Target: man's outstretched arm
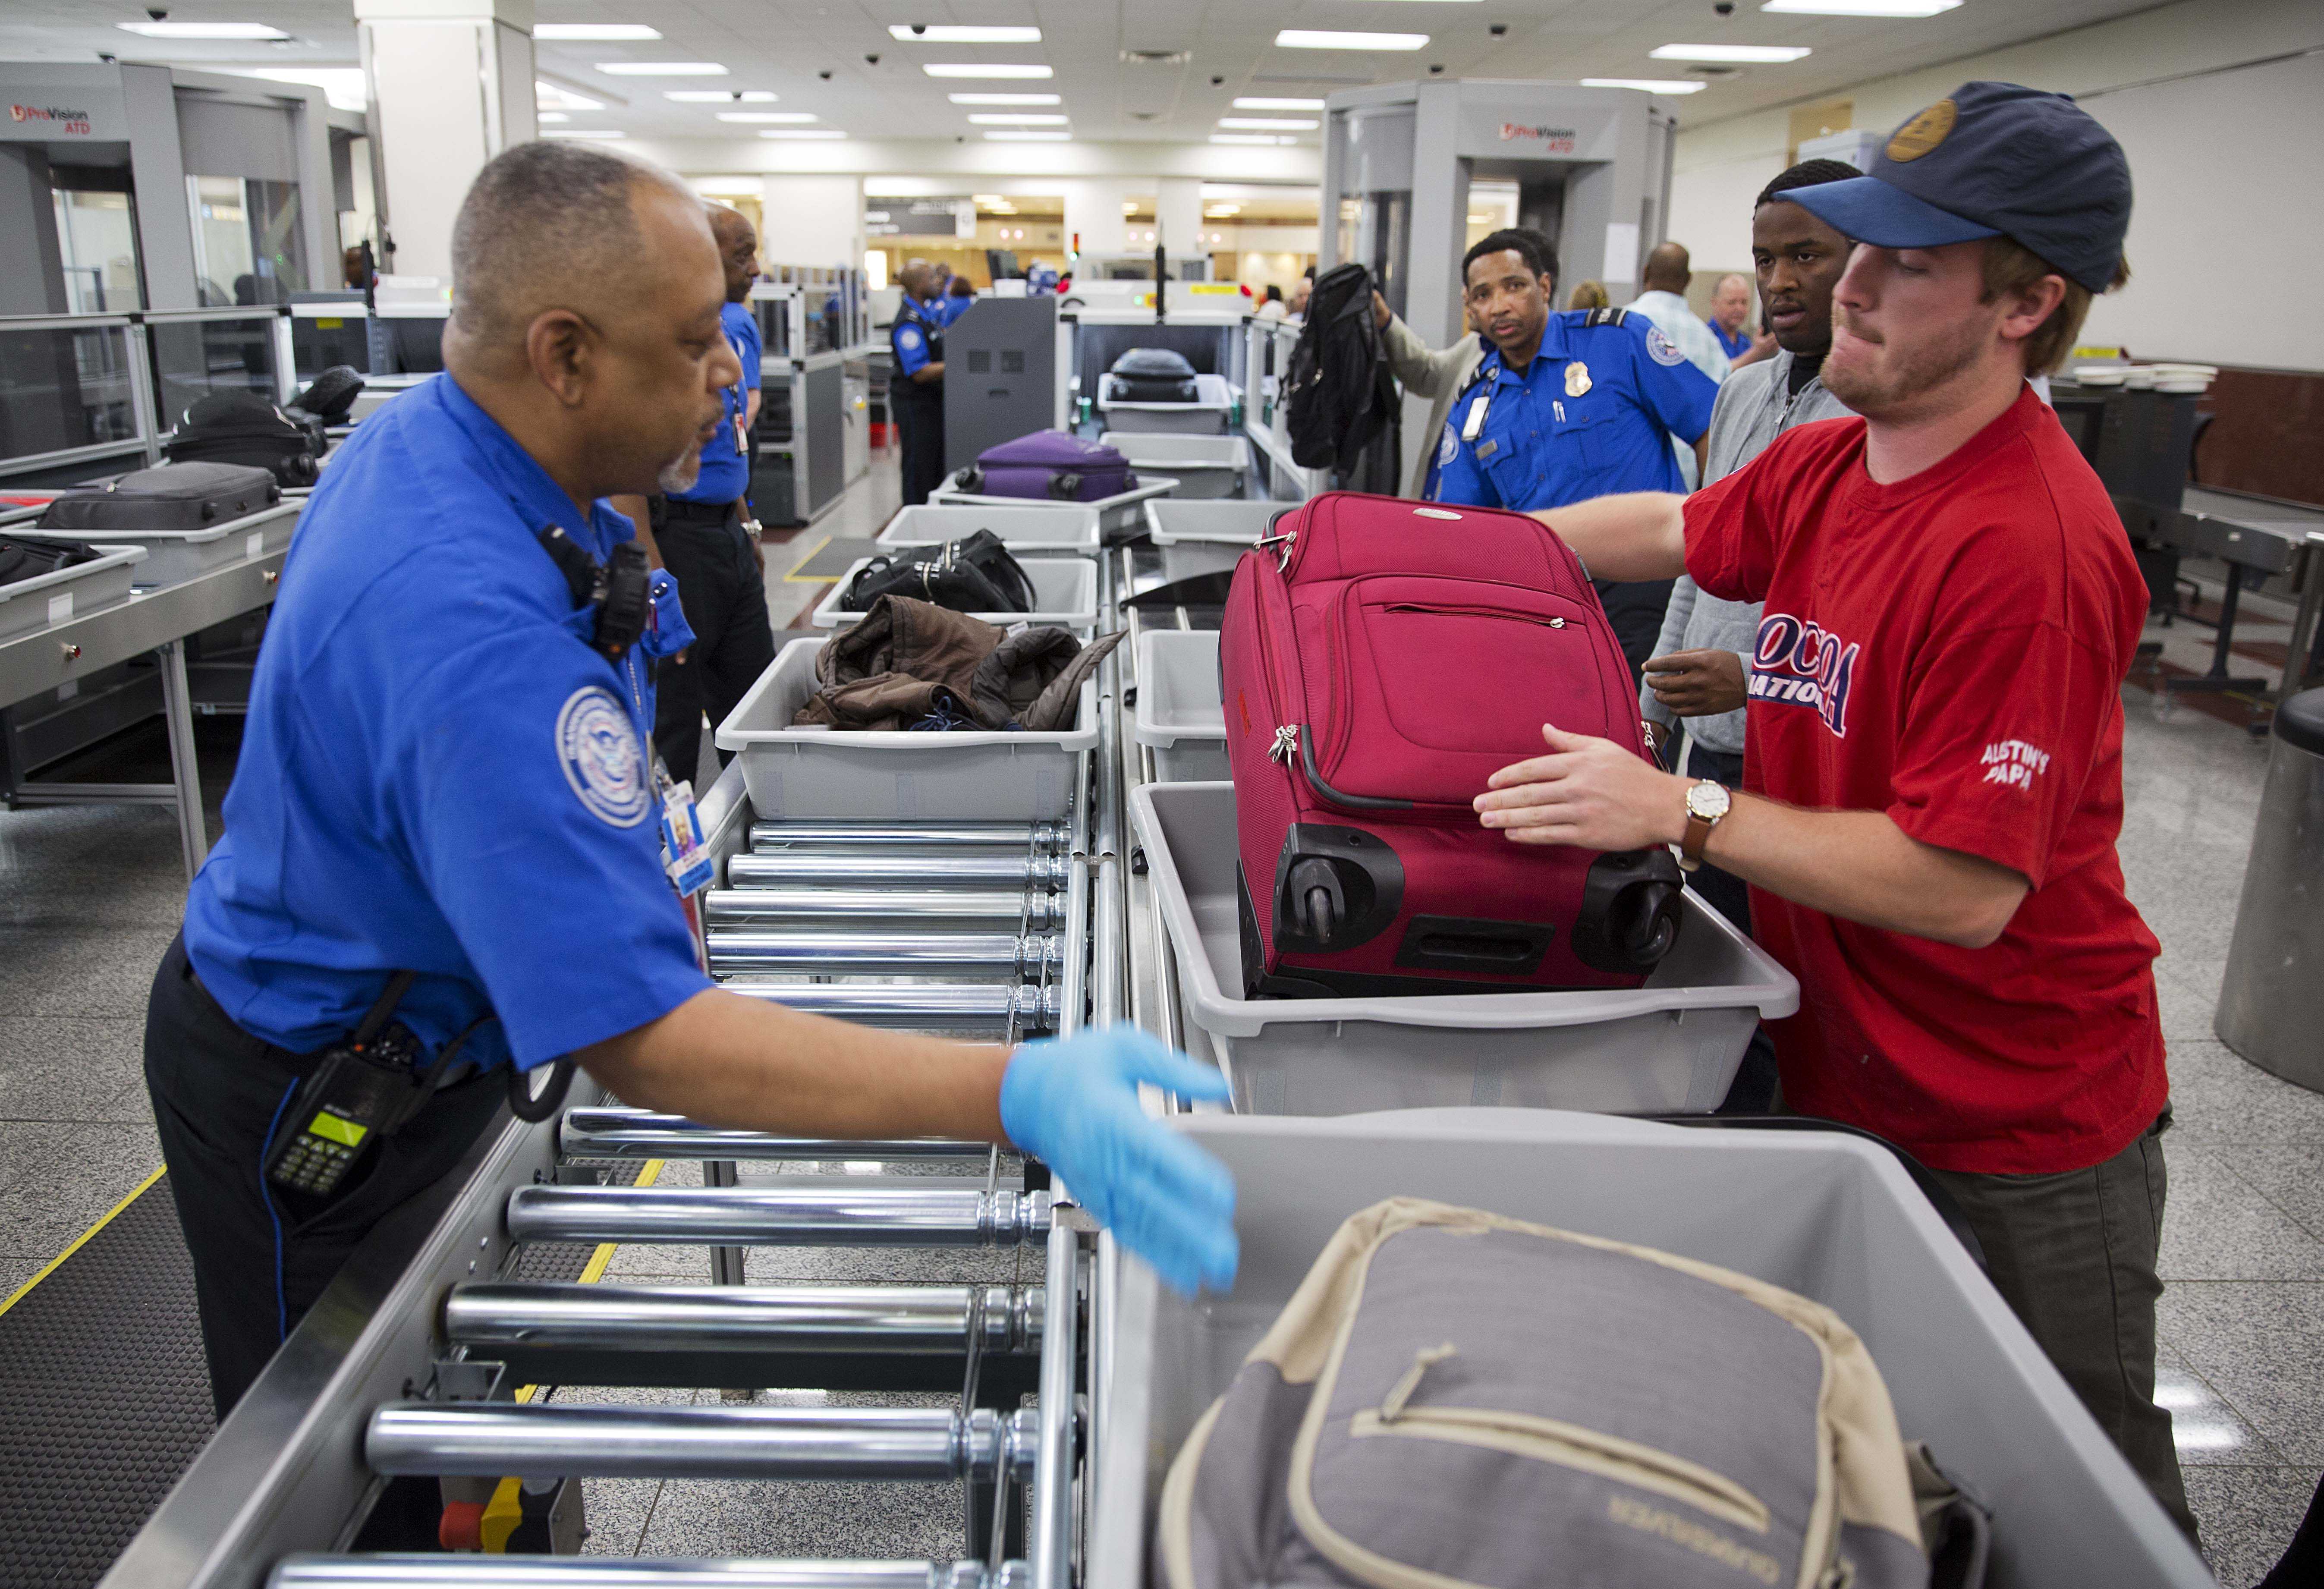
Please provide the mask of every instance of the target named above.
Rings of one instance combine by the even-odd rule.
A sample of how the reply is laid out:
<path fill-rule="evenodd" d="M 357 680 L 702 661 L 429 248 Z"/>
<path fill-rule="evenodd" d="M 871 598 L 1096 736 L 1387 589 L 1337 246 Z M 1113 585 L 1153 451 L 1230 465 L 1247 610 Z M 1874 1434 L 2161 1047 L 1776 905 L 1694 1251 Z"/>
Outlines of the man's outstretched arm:
<path fill-rule="evenodd" d="M 1621 581 L 1669 579 L 1686 572 L 1683 495 L 1665 493 L 1635 493 L 1609 495 L 1530 514 L 1550 527 L 1579 556 L 1593 578 Z"/>

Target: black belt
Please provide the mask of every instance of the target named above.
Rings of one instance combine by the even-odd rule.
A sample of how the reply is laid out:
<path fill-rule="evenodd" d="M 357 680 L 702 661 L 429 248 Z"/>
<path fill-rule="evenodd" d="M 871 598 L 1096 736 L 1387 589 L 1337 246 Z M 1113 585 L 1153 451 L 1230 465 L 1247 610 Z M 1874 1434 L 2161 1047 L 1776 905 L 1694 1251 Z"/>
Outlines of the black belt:
<path fill-rule="evenodd" d="M 258 1056 L 304 1081 L 333 1046 L 330 1044 L 309 1053 L 300 1053 L 272 1043 L 249 1031 L 231 1016 L 202 983 L 188 955 L 180 948 L 182 977 L 217 1018 L 244 1037 L 256 1049 Z M 482 1072 L 473 1061 L 463 1058 L 456 1061 L 438 1084 L 438 1090 L 470 1079 Z"/>
<path fill-rule="evenodd" d="M 730 501 L 712 503 L 671 497 L 665 500 L 665 522 L 706 525 L 719 525 L 728 522 L 733 516 L 733 503 Z"/>

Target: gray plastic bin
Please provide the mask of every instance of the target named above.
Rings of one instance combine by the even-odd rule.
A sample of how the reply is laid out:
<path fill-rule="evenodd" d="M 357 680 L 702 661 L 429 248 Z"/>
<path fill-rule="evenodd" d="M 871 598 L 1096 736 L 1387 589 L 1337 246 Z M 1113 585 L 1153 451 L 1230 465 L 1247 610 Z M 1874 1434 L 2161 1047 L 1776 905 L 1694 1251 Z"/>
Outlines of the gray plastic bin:
<path fill-rule="evenodd" d="M 1710 1112 L 1724 1098 L 1757 1020 L 1794 1014 L 1800 994 L 1795 979 L 1690 892 L 1678 942 L 1640 989 L 1308 1000 L 1242 999 L 1236 880 L 1237 842 L 1231 783 L 1148 785 L 1131 790 L 1132 810 L 1176 957 L 1183 1020 L 1206 1033 L 1241 1113 L 1342 1114 L 1384 1109 L 1504 1104 L 1616 1113 Z"/>
<path fill-rule="evenodd" d="M 1188 501 L 1240 497 L 1251 473 L 1251 455 L 1248 440 L 1240 436 L 1189 435 L 1167 432 L 1106 432 L 1099 436 L 1100 444 L 1116 448 L 1140 476 L 1151 474 L 1167 475 L 1179 480 L 1176 496 Z"/>
<path fill-rule="evenodd" d="M 1165 499 L 1147 503 L 1144 511 L 1148 535 L 1161 553 L 1165 580 L 1174 581 L 1206 573 L 1231 571 L 1244 551 L 1267 533 L 1276 516 L 1299 504 L 1263 499 L 1227 501 L 1189 501 Z"/>
<path fill-rule="evenodd" d="M 110 546 L 97 559 L 0 587 L 0 640 L 58 624 L 115 603 L 130 596 L 135 568 L 149 556 L 143 545 Z M 26 526 L 16 526 L 20 533 L 37 535 Z"/>
<path fill-rule="evenodd" d="M 1085 633 L 1094 626 L 1098 612 L 1097 564 L 1084 557 L 1023 558 L 1019 560 L 1033 591 L 1033 606 L 1028 612 L 978 612 L 969 614 L 1002 626 L 1020 622 L 1064 627 Z M 819 630 L 851 626 L 862 619 L 862 612 L 843 610 L 839 603 L 853 579 L 873 559 L 864 559 L 853 563 L 832 590 L 814 609 L 809 623 Z"/>
<path fill-rule="evenodd" d="M 1996 1510 L 1991 1589 L 2212 1589 L 2209 1573 L 1889 1153 L 1872 1142 L 1839 1133 L 1726 1132 L 1542 1111 L 1456 1109 L 1325 1120 L 1185 1117 L 1184 1129 L 1224 1159 L 1237 1179 L 1240 1268 L 1232 1292 L 1190 1302 L 1164 1289 L 1142 1262 L 1122 1261 L 1101 1429 L 1086 1560 L 1091 1589 L 1136 1589 L 1145 1582 L 1148 1528 L 1169 1462 L 1343 1219 L 1391 1195 L 1425 1196 L 1666 1251 L 1748 1273 L 1830 1306 L 1862 1336 L 1885 1378 L 1906 1438 L 1921 1440 Z"/>
<path fill-rule="evenodd" d="M 1085 782 L 1086 758 L 1098 740 L 1097 686 L 1093 676 L 1083 688 L 1075 729 L 1064 732 L 862 733 L 792 726 L 792 717 L 815 688 L 816 656 L 825 641 L 807 637 L 790 642 L 715 732 L 717 747 L 740 756 L 752 808 L 761 819 L 1043 818 L 1066 816 L 1072 794 Z"/>
<path fill-rule="evenodd" d="M 1122 401 L 1116 397 L 1117 380 L 1110 372 L 1102 377 L 1097 407 L 1104 431 L 1223 436 L 1232 431 L 1233 390 L 1222 376 L 1200 373 L 1195 376 L 1197 395 L 1192 402 L 1152 402 Z"/>
<path fill-rule="evenodd" d="M 1090 503 L 1031 503 L 1019 499 L 979 499 L 973 504 L 946 503 L 903 506 L 875 538 L 874 543 L 884 550 L 897 547 L 934 545 L 962 540 L 986 529 L 995 533 L 1012 554 L 1095 552 L 1101 544 L 1100 517 Z"/>
<path fill-rule="evenodd" d="M 1220 781 L 1230 778 L 1222 707 L 1219 695 L 1218 633 L 1165 630 L 1139 634 L 1136 657 L 1138 696 L 1133 720 L 1133 735 L 1137 743 L 1152 748 L 1157 783 Z"/>
<path fill-rule="evenodd" d="M 948 487 L 931 493 L 927 506 L 983 505 L 1071 511 L 1086 510 L 1096 512 L 1103 534 L 1109 542 L 1134 533 L 1142 523 L 1140 510 L 1142 503 L 1176 493 L 1178 483 L 1175 478 L 1139 475 L 1139 484 L 1120 494 L 1078 503 L 979 494 Z"/>
<path fill-rule="evenodd" d="M 49 539 L 76 541 L 107 550 L 132 545 L 144 547 L 149 556 L 136 569 L 134 582 L 141 588 L 180 584 L 228 564 L 280 551 L 289 543 L 305 505 L 304 497 L 285 500 L 258 513 L 213 527 L 182 531 L 40 529 L 32 532 Z"/>

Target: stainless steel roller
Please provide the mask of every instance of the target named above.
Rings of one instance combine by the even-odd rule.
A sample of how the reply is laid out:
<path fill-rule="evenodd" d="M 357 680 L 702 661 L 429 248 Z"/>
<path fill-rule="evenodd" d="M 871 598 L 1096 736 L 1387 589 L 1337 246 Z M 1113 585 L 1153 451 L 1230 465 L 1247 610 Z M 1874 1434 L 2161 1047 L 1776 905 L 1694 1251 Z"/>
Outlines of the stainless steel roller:
<path fill-rule="evenodd" d="M 825 888 L 738 888 L 712 890 L 704 896 L 705 923 L 710 928 L 773 924 L 851 925 L 873 923 L 915 930 L 935 924 L 1012 932 L 1055 930 L 1067 920 L 1062 897 L 1047 890 L 943 891 L 895 891 Z"/>
<path fill-rule="evenodd" d="M 1038 1350 L 1043 1330 L 1044 1289 L 961 1285 L 730 1287 L 490 1283 L 455 1286 L 445 1299 L 443 1328 L 449 1343 L 484 1348 L 525 1344 L 535 1347 L 639 1352 L 817 1352 L 881 1353 L 958 1353 L 967 1344 L 973 1322 L 984 1353 Z"/>
<path fill-rule="evenodd" d="M 862 889 L 890 884 L 916 892 L 1020 890 L 1028 886 L 1063 891 L 1076 863 L 1067 855 L 1033 855 L 1020 849 L 918 855 L 891 848 L 875 851 L 798 849 L 777 854 L 736 854 L 728 860 L 726 880 L 730 888 L 808 887 Z"/>
<path fill-rule="evenodd" d="M 498 1589 L 1028 1589 L 1030 1571 L 1023 1562 L 1008 1562 L 994 1575 L 978 1562 L 843 1560 L 839 1561 L 391 1554 L 345 1557 L 296 1556 L 281 1562 L 267 1580 L 268 1589 L 466 1589 L 475 1584 Z"/>
<path fill-rule="evenodd" d="M 401 1402 L 377 1408 L 365 1432 L 364 1455 L 378 1474 L 542 1478 L 572 1476 L 809 1481 L 944 1481 L 1030 1475 L 1038 1446 L 1035 1415 L 1028 1410 L 1004 1419 L 994 1411 L 876 1408 L 810 1409 L 744 1405 L 669 1407 L 624 1405 Z"/>
<path fill-rule="evenodd" d="M 520 1242 L 617 1242 L 751 1245 L 850 1245 L 906 1247 L 1011 1246 L 1045 1236 L 1051 1219 L 1050 1195 L 939 1185 L 929 1187 L 800 1190 L 792 1188 L 622 1187 L 536 1185 L 518 1187 L 510 1196 L 506 1218 L 510 1239 Z"/>
<path fill-rule="evenodd" d="M 705 934 L 712 975 L 915 975 L 987 978 L 1038 982 L 1062 971 L 1065 948 L 1062 936 L 1047 934 L 775 929 L 754 928 L 713 928 Z"/>
<path fill-rule="evenodd" d="M 618 1106 L 570 1108 L 559 1124 L 559 1150 L 566 1157 L 576 1159 L 636 1159 L 659 1157 L 699 1159 L 789 1161 L 985 1159 L 990 1144 L 942 1139 L 844 1140 L 794 1138 L 706 1126 L 681 1116 Z"/>
<path fill-rule="evenodd" d="M 770 852 L 798 847 L 901 850 L 1000 848 L 1048 854 L 1066 852 L 1070 844 L 1069 826 L 1062 821 L 1014 822 L 960 820 L 921 824 L 758 821 L 750 826 L 749 841 L 752 852 Z"/>
<path fill-rule="evenodd" d="M 881 1027 L 918 1030 L 975 1032 L 1001 1037 L 1013 1021 L 1020 1031 L 1056 1030 L 1062 1003 L 1059 989 L 996 984 L 835 984 L 737 980 L 725 984 L 727 992 L 783 1004 L 794 1010 Z"/>

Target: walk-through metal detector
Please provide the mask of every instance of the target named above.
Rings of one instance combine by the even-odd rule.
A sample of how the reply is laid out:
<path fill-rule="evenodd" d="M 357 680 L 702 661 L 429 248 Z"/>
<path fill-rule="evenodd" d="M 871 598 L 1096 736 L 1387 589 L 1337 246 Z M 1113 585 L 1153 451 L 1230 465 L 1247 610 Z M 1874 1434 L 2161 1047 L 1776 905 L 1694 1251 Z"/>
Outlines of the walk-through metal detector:
<path fill-rule="evenodd" d="M 1465 249 L 1472 180 L 1514 181 L 1518 190 L 1517 220 L 1557 240 L 1560 297 L 1573 282 L 1595 277 L 1618 306 L 1637 296 L 1644 254 L 1665 237 L 1675 125 L 1672 101 L 1633 89 L 1517 80 L 1410 81 L 1344 91 L 1327 99 L 1318 271 L 1352 259 L 1370 266 L 1393 309 L 1432 347 L 1446 346 L 1465 333 L 1458 263 Z M 1401 479 L 1424 445 L 1427 401 L 1406 399 Z"/>

